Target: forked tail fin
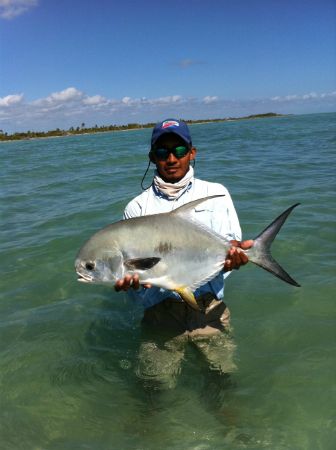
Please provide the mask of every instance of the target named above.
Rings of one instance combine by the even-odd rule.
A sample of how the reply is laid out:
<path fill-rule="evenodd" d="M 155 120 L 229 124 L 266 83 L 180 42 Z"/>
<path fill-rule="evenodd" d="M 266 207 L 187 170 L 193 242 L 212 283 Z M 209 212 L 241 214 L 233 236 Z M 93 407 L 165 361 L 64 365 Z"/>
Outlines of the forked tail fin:
<path fill-rule="evenodd" d="M 278 217 L 261 233 L 255 238 L 252 248 L 246 251 L 250 261 L 268 271 L 289 284 L 299 287 L 301 286 L 273 259 L 270 251 L 271 245 L 276 236 L 289 215 L 295 207 L 301 203 L 297 203 L 286 210 Z"/>

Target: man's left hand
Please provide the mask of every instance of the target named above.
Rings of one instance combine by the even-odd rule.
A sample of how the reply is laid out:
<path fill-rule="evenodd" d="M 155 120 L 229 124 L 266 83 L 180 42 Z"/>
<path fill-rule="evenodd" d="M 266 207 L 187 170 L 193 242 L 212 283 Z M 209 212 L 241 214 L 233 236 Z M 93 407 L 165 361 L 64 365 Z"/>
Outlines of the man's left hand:
<path fill-rule="evenodd" d="M 227 254 L 226 259 L 224 263 L 224 273 L 235 269 L 238 270 L 241 265 L 245 265 L 248 261 L 248 256 L 241 250 L 246 250 L 252 247 L 254 240 L 239 241 L 233 240 L 229 242 L 231 242 L 232 246 L 229 250 Z"/>

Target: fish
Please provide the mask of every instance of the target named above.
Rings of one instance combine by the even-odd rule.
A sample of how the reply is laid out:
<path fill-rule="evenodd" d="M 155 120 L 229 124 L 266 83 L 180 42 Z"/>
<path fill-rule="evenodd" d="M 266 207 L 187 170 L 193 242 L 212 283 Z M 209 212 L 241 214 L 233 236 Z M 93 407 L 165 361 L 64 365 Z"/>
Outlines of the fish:
<path fill-rule="evenodd" d="M 96 283 L 115 286 L 115 281 L 129 275 L 139 274 L 140 283 L 144 285 L 148 284 L 176 292 L 194 309 L 199 309 L 193 291 L 215 277 L 223 268 L 227 252 L 232 246 L 229 240 L 213 231 L 195 218 L 194 209 L 200 204 L 222 195 L 214 195 L 192 201 L 169 212 L 137 217 L 112 223 L 94 234 L 80 249 L 75 260 L 75 268 L 79 281 L 85 283 Z M 248 257 L 249 261 L 261 267 L 287 283 L 297 287 L 301 287 L 275 260 L 271 254 L 271 245 L 290 213 L 300 203 L 296 203 L 281 214 L 254 239 L 252 247 L 243 251 Z"/>

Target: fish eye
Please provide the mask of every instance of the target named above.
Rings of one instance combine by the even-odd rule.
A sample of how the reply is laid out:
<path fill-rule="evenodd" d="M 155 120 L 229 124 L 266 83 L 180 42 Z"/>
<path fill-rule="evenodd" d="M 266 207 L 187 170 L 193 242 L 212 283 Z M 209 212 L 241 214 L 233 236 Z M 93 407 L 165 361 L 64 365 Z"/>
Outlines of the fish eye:
<path fill-rule="evenodd" d="M 95 268 L 95 264 L 92 262 L 88 262 L 85 264 L 85 268 L 89 271 L 93 271 Z"/>

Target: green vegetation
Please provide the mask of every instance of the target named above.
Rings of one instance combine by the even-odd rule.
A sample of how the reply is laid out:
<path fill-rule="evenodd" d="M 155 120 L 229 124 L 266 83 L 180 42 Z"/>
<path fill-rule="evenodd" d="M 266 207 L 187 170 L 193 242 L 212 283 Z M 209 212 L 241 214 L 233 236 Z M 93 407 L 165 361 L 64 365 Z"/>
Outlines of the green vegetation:
<path fill-rule="evenodd" d="M 147 128 L 152 128 L 156 123 L 139 124 L 137 123 L 130 123 L 126 125 L 116 125 L 100 126 L 96 125 L 93 127 L 86 127 L 84 122 L 80 127 L 71 127 L 67 130 L 56 129 L 44 132 L 38 131 L 16 132 L 12 134 L 9 134 L 0 129 L 0 141 L 18 140 L 27 139 L 43 138 L 64 136 L 96 133 L 129 130 Z M 251 115 L 243 117 L 237 118 L 230 117 L 228 118 L 204 119 L 196 120 L 185 120 L 188 124 L 199 123 L 222 122 L 237 120 L 241 120 L 276 117 L 282 117 L 283 114 L 270 113 Z"/>

